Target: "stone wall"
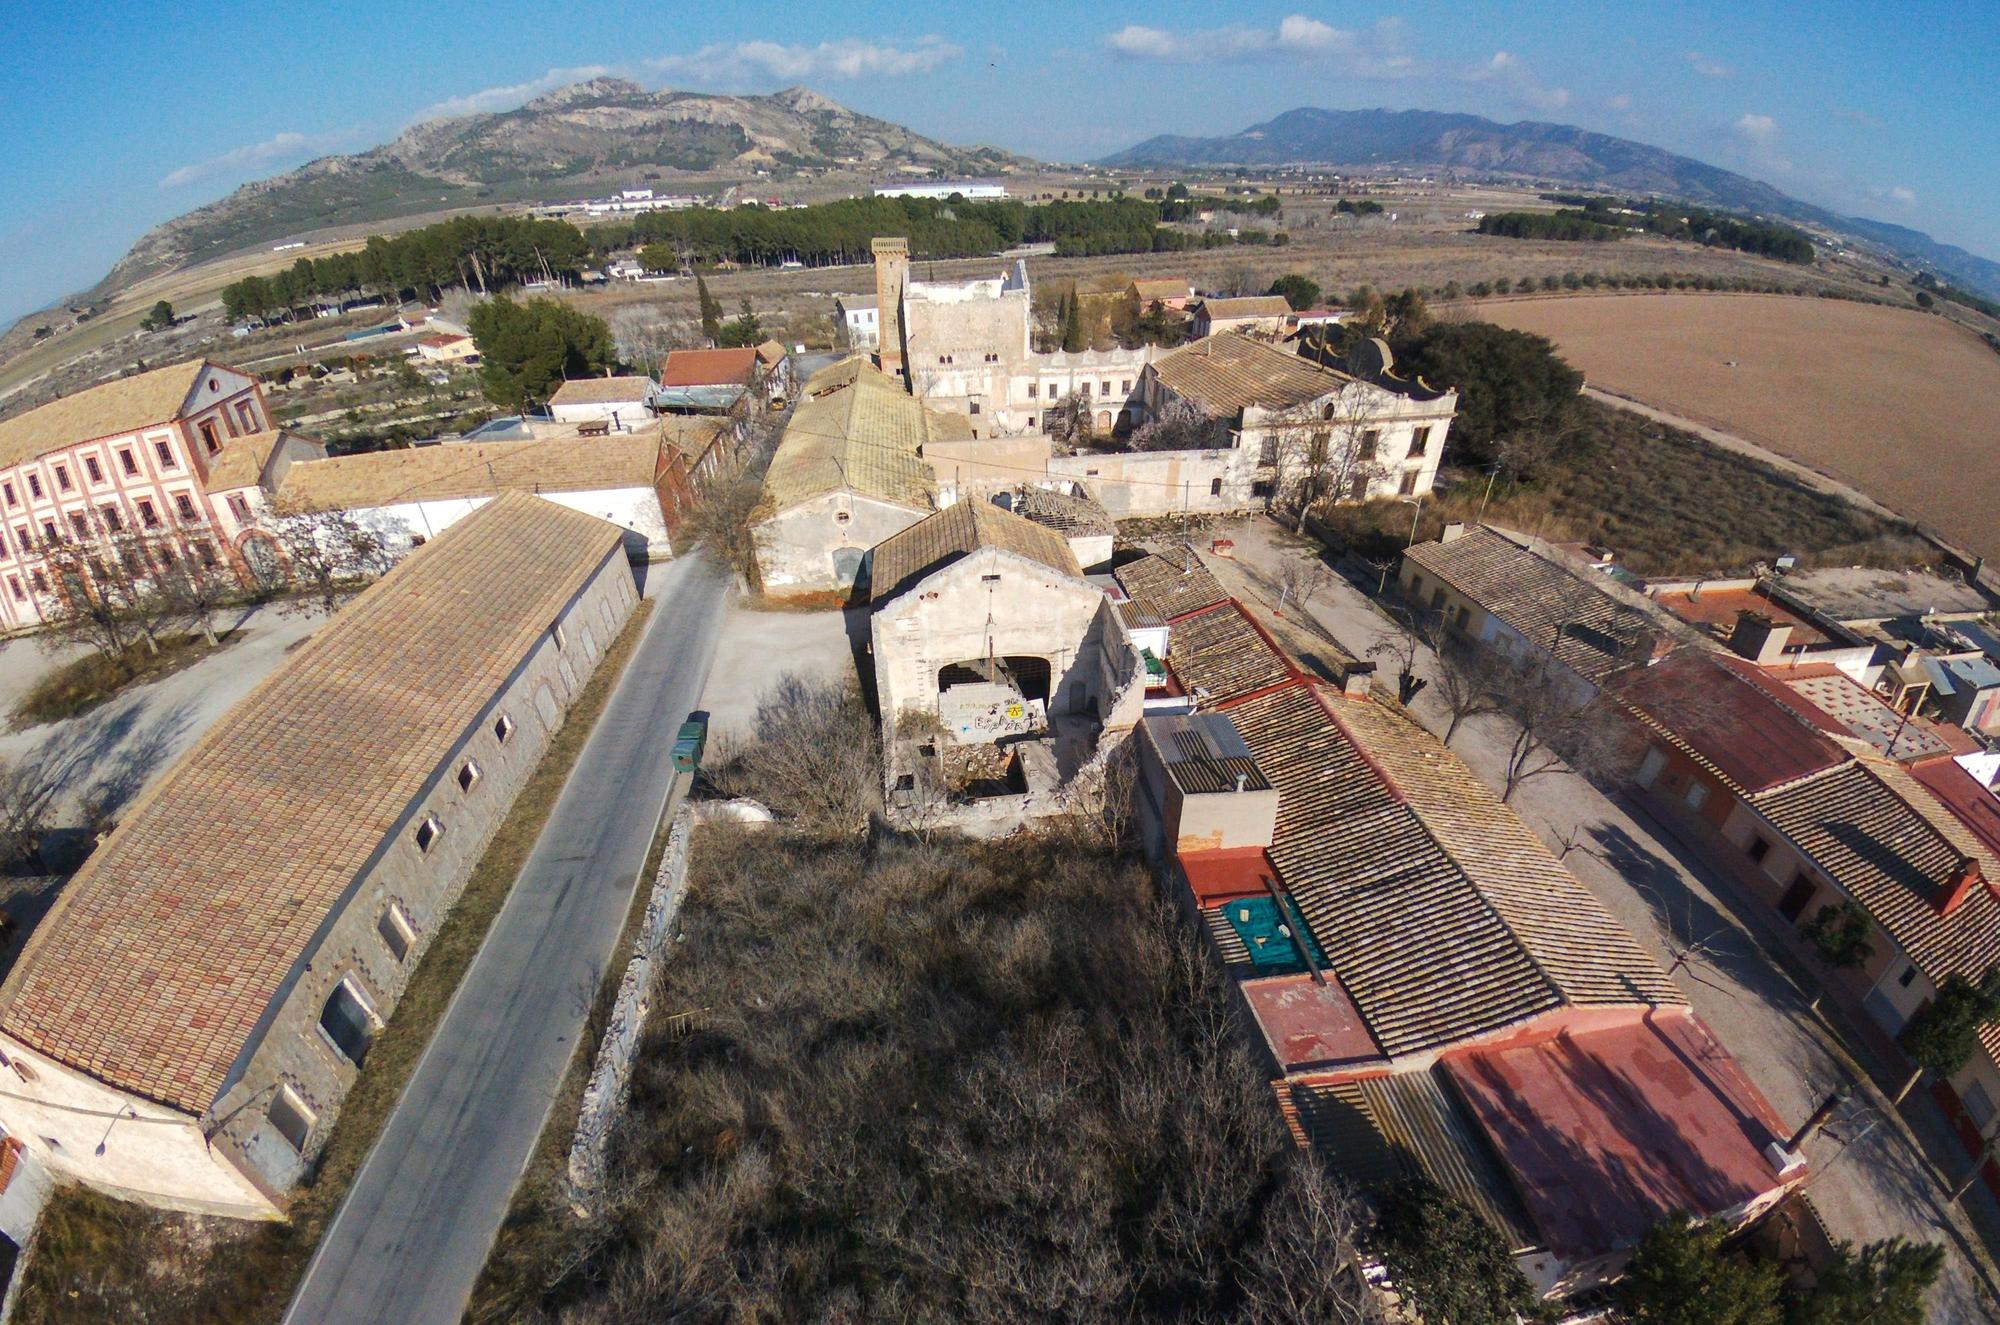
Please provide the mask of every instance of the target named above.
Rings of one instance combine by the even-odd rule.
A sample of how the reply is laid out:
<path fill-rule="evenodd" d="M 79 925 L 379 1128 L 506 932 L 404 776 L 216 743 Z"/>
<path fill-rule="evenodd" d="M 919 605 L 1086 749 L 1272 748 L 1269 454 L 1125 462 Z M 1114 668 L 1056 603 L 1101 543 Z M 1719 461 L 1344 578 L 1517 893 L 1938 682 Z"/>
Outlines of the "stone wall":
<path fill-rule="evenodd" d="M 567 1180 L 572 1206 L 581 1217 L 594 1213 L 605 1184 L 609 1137 L 627 1097 L 631 1070 L 649 1015 L 659 964 L 684 897 L 690 838 L 694 820 L 690 809 L 684 804 L 676 813 L 648 901 L 635 949 L 622 980 L 583 1098 L 567 1163 Z"/>

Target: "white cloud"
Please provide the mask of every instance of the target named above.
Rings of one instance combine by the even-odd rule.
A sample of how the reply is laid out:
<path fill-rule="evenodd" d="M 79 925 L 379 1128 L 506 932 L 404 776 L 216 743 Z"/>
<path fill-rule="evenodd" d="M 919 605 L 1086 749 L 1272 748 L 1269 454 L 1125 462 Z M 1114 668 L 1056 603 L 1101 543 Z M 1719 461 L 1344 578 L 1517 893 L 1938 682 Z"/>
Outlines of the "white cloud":
<path fill-rule="evenodd" d="M 174 190 L 219 176 L 285 161 L 300 160 L 337 146 L 347 138 L 347 134 L 326 134 L 310 135 L 286 130 L 260 142 L 239 147 L 202 160 L 176 168 L 161 179 L 157 186 L 163 190 Z"/>
<path fill-rule="evenodd" d="M 1103 45 L 1116 55 L 1129 59 L 1191 64 L 1267 60 L 1284 60 L 1303 64 L 1332 63 L 1359 77 L 1399 77 L 1413 70 L 1414 62 L 1397 48 L 1403 31 L 1399 19 L 1380 20 L 1366 33 L 1336 27 L 1301 14 L 1284 17 L 1275 27 L 1232 25 L 1203 29 L 1166 29 L 1131 23 L 1103 37 Z"/>
<path fill-rule="evenodd" d="M 1611 110 L 1621 112 L 1630 110 L 1633 103 L 1632 98 L 1627 94 L 1616 94 L 1606 99 L 1605 106 Z"/>
<path fill-rule="evenodd" d="M 927 73 L 964 55 L 962 48 L 934 35 L 925 35 L 909 45 L 851 39 L 809 45 L 756 41 L 710 45 L 689 55 L 662 57 L 645 62 L 652 69 L 674 76 L 697 76 L 711 80 L 736 81 L 768 79 L 790 82 L 816 78 L 891 77 Z"/>
<path fill-rule="evenodd" d="M 490 87 L 465 95 L 448 98 L 422 110 L 412 117 L 412 123 L 516 108 L 539 95 L 559 87 L 607 75 L 613 71 L 601 64 L 550 69 L 537 78 L 516 84 Z"/>
<path fill-rule="evenodd" d="M 1892 186 L 1888 187 L 1874 186 L 1866 190 L 1867 195 L 1876 201 L 1885 202 L 1904 208 L 1915 208 L 1918 203 L 1917 195 L 1913 190 L 1905 186 Z"/>
<path fill-rule="evenodd" d="M 1686 58 L 1695 71 L 1705 77 L 1716 79 L 1728 79 L 1734 76 L 1735 70 L 1730 66 L 1710 58 L 1699 51 L 1691 50 L 1685 53 Z"/>
<path fill-rule="evenodd" d="M 1767 144 L 1775 140 L 1779 129 L 1772 116 L 1750 113 L 1745 113 L 1735 123 L 1734 127 L 1740 135 L 1756 143 Z"/>
<path fill-rule="evenodd" d="M 1544 112 L 1559 110 L 1570 104 L 1571 94 L 1567 88 L 1543 85 L 1520 58 L 1505 50 L 1498 50 L 1486 61 L 1464 72 L 1463 77 L 1466 82 L 1491 84 L 1500 89 L 1513 104 L 1528 110 Z"/>

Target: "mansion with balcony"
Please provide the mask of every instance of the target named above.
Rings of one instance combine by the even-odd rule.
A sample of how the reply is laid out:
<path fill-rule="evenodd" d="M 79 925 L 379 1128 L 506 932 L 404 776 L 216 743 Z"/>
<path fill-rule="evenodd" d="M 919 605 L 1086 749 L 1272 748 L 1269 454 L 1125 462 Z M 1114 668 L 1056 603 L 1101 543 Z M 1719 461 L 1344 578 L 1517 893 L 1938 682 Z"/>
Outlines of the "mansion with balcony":
<path fill-rule="evenodd" d="M 278 564 L 269 536 L 253 528 L 261 498 L 293 460 L 324 458 L 323 445 L 275 428 L 257 378 L 206 359 L 163 367 L 107 382 L 0 422 L 0 631 L 26 630 L 41 624 L 61 600 L 62 586 L 53 582 L 45 553 L 56 543 L 104 543 L 133 533 L 145 537 L 151 557 L 230 569 L 246 579 Z"/>

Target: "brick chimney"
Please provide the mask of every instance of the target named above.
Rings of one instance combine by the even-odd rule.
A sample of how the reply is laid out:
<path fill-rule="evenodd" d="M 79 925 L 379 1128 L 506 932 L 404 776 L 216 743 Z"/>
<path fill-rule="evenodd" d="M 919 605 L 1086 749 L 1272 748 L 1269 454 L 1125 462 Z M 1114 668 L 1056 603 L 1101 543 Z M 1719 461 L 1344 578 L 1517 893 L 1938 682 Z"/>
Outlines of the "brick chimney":
<path fill-rule="evenodd" d="M 1347 667 L 1342 678 L 1342 689 L 1344 697 L 1353 698 L 1369 698 L 1371 685 L 1376 668 L 1375 662 L 1357 660 Z"/>
<path fill-rule="evenodd" d="M 1981 866 L 1977 858 L 1970 856 L 1962 856 L 1938 895 L 1937 908 L 1940 915 L 1949 916 L 1965 899 L 1974 887 L 1983 881 Z"/>
<path fill-rule="evenodd" d="M 871 242 L 871 250 L 874 255 L 879 334 L 878 362 L 884 371 L 900 374 L 903 370 L 903 332 L 901 321 L 903 291 L 907 282 L 909 261 L 909 245 L 906 237 L 876 237 Z"/>

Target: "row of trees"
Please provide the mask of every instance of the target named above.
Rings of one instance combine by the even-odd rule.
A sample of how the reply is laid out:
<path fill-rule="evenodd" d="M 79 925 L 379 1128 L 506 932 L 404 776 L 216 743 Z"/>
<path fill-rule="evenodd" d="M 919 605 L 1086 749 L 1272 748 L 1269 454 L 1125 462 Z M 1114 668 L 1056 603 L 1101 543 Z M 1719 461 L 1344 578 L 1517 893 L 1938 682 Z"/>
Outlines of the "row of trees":
<path fill-rule="evenodd" d="M 576 276 L 594 256 L 593 242 L 574 226 L 562 221 L 502 216 L 465 216 L 392 236 L 372 236 L 361 250 L 318 258 L 300 258 L 288 269 L 270 276 L 249 276 L 223 288 L 224 311 L 232 318 L 268 319 L 293 316 L 316 305 L 371 295 L 396 303 L 411 292 L 437 299 L 445 289 L 459 287 L 485 294 L 528 280 L 557 281 Z"/>
<path fill-rule="evenodd" d="M 1622 233 L 1636 231 L 1766 256 L 1797 264 L 1810 264 L 1816 255 L 1810 236 L 1793 226 L 1736 214 L 1653 199 L 1620 199 L 1596 195 L 1557 193 L 1541 195 L 1547 200 L 1568 205 L 1553 215 L 1577 225 L 1605 227 Z M 1504 213 L 1482 219 L 1481 233 L 1564 239 L 1596 239 L 1619 236 L 1593 233 L 1551 233 L 1536 227 L 1536 219 L 1549 220 L 1548 213 Z M 1504 227 L 1489 229 L 1486 222 L 1506 218 Z M 1506 228 L 1518 223 L 1510 218 L 1527 218 L 1525 229 Z"/>
<path fill-rule="evenodd" d="M 1565 241 L 1608 241 L 1620 239 L 1630 233 L 1626 228 L 1602 222 L 1579 211 L 1563 210 L 1552 213 L 1516 211 L 1485 214 L 1478 223 L 1477 232 L 1485 235 Z"/>

